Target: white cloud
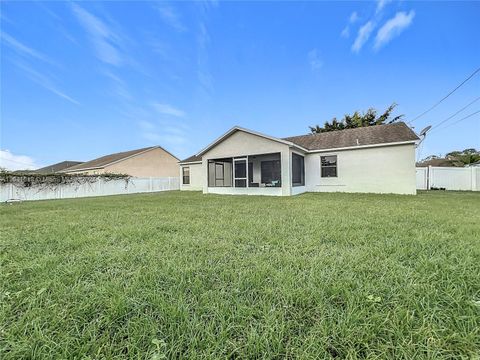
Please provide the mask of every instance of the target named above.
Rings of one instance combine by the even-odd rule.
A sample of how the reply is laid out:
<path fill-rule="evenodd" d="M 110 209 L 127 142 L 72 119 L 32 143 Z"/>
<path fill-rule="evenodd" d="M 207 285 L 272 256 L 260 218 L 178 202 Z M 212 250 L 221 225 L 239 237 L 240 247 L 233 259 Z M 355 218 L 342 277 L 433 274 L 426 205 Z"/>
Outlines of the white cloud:
<path fill-rule="evenodd" d="M 126 100 L 131 100 L 134 98 L 133 97 L 128 89 L 127 83 L 121 78 L 110 71 L 108 70 L 103 70 L 102 73 L 104 75 L 111 80 L 113 95 L 114 95 Z"/>
<path fill-rule="evenodd" d="M 319 53 L 317 49 L 312 49 L 308 54 L 308 59 L 310 66 L 313 71 L 315 71 L 319 69 L 323 66 L 323 62 L 321 61 Z"/>
<path fill-rule="evenodd" d="M 179 32 L 184 32 L 188 29 L 183 24 L 180 19 L 180 17 L 176 11 L 170 6 L 164 3 L 159 3 L 156 7 L 156 9 L 160 15 L 164 22 Z"/>
<path fill-rule="evenodd" d="M 18 53 L 29 56 L 48 63 L 53 64 L 55 63 L 45 55 L 25 45 L 6 33 L 2 31 L 1 36 L 2 40 Z"/>
<path fill-rule="evenodd" d="M 143 138 L 152 144 L 158 144 L 170 149 L 175 153 L 181 153 L 184 151 L 184 147 L 188 142 L 189 127 L 183 123 L 173 122 L 169 120 L 152 121 L 142 120 L 137 123 L 140 129 L 140 133 Z"/>
<path fill-rule="evenodd" d="M 34 159 L 28 156 L 24 155 L 16 155 L 12 153 L 8 150 L 0 150 L 0 167 L 11 171 L 20 170 L 32 170 L 36 169 L 40 167 L 35 161 Z"/>
<path fill-rule="evenodd" d="M 350 24 L 353 24 L 359 20 L 359 17 L 357 12 L 355 11 L 353 12 L 352 12 L 349 18 L 348 23 L 342 31 L 341 33 L 341 37 L 345 38 L 349 38 L 350 34 Z"/>
<path fill-rule="evenodd" d="M 186 116 L 185 112 L 168 104 L 150 103 L 150 106 L 146 106 L 128 105 L 122 115 L 136 124 L 138 130 L 137 134 L 147 143 L 153 145 L 161 145 L 176 154 L 180 154 L 184 155 L 185 145 L 189 143 L 189 137 L 192 132 L 190 128 L 181 117 Z"/>
<path fill-rule="evenodd" d="M 359 17 L 356 11 L 354 11 L 350 16 L 349 20 L 351 24 L 352 23 L 355 23 L 359 18 Z"/>
<path fill-rule="evenodd" d="M 17 62 L 13 64 L 25 72 L 23 74 L 33 81 L 47 90 L 62 98 L 71 102 L 77 105 L 81 105 L 78 101 L 69 96 L 64 92 L 60 90 L 51 78 L 37 71 L 25 64 L 21 62 Z"/>
<path fill-rule="evenodd" d="M 377 50 L 386 44 L 390 41 L 395 37 L 399 35 L 400 33 L 411 25 L 415 14 L 413 10 L 408 13 L 404 12 L 397 12 L 395 16 L 387 21 L 379 30 L 376 35 L 374 47 Z"/>
<path fill-rule="evenodd" d="M 378 14 L 388 3 L 392 1 L 393 0 L 377 0 L 376 14 Z"/>
<path fill-rule="evenodd" d="M 168 115 L 176 117 L 183 117 L 185 116 L 185 112 L 168 104 L 157 103 L 153 103 L 153 106 L 157 112 L 162 113 L 160 114 Z"/>
<path fill-rule="evenodd" d="M 125 63 L 119 49 L 120 37 L 105 23 L 98 18 L 74 3 L 72 5 L 73 11 L 84 28 L 89 34 L 98 58 L 104 62 L 112 65 L 119 66 Z"/>
<path fill-rule="evenodd" d="M 208 46 L 210 41 L 210 37 L 208 29 L 205 21 L 201 21 L 199 25 L 199 31 L 197 34 L 197 76 L 201 93 L 207 97 L 213 92 L 214 86 L 214 79 L 212 74 L 210 70 L 209 61 L 209 55 Z"/>
<path fill-rule="evenodd" d="M 142 120 L 138 123 L 141 128 L 146 131 L 154 130 L 155 129 L 155 125 L 151 122 L 144 120 Z"/>
<path fill-rule="evenodd" d="M 369 21 L 361 27 L 360 28 L 357 35 L 356 39 L 352 46 L 352 51 L 358 53 L 363 46 L 368 40 L 375 26 L 373 22 Z"/>

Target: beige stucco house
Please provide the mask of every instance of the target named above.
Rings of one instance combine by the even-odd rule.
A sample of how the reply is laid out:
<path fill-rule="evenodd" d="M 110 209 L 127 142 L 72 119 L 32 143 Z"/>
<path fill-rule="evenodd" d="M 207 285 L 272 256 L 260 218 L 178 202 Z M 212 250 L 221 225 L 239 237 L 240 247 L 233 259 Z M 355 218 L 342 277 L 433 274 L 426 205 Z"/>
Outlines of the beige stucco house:
<path fill-rule="evenodd" d="M 399 123 L 283 138 L 277 138 L 239 127 L 234 127 L 195 155 L 179 162 L 180 168 L 181 190 L 200 190 L 204 193 L 227 194 L 247 194 L 287 196 L 308 192 L 355 192 L 380 193 L 416 194 L 415 151 L 419 138 L 404 122 Z"/>
<path fill-rule="evenodd" d="M 126 174 L 135 177 L 178 177 L 178 163 L 179 159 L 158 145 L 150 147 L 112 154 L 108 155 L 70 167 L 61 171 L 62 173 L 73 174 L 81 174 L 92 175 L 108 173 Z"/>

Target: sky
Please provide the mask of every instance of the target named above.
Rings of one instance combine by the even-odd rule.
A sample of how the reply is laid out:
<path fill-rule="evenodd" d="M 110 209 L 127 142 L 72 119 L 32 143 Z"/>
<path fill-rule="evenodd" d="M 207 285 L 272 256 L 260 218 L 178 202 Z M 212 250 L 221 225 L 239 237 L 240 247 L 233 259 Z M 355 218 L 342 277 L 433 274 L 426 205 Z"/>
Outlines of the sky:
<path fill-rule="evenodd" d="M 0 85 L 0 167 L 15 169 L 35 168 L 66 160 L 85 161 L 107 154 L 159 144 L 181 159 L 194 154 L 232 127 L 237 125 L 273 136 L 284 137 L 308 133 L 308 127 L 350 113 L 375 108 L 382 111 L 394 102 L 398 104 L 395 114 L 404 114 L 404 121 L 410 122 L 435 104 L 480 67 L 480 2 L 420 2 L 383 0 L 367 2 L 285 2 L 258 1 L 136 2 L 120 1 L 98 2 L 28 2 L 0 1 Z M 480 109 L 480 72 L 437 106 L 411 123 L 415 131 L 447 121 L 432 129 L 417 150 L 417 158 L 480 146 L 480 113 L 464 118 Z"/>

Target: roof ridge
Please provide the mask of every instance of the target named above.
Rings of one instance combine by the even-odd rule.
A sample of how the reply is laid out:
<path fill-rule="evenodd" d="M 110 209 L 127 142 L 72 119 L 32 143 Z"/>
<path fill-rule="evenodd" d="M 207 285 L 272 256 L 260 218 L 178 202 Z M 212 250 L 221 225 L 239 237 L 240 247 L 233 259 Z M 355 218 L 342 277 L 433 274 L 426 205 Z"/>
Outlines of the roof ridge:
<path fill-rule="evenodd" d="M 341 132 L 346 132 L 355 130 L 366 129 L 370 129 L 374 128 L 378 126 L 386 126 L 402 124 L 409 128 L 406 124 L 405 122 L 401 121 L 392 123 L 384 124 L 377 124 L 369 126 L 364 126 L 360 127 L 343 129 L 328 131 L 323 132 L 319 133 L 310 133 L 302 135 L 298 135 L 290 136 L 282 138 L 283 140 L 288 139 L 301 137 L 306 136 L 316 136 L 325 134 L 329 134 Z"/>
<path fill-rule="evenodd" d="M 133 156 L 152 150 L 156 148 L 160 148 L 167 151 L 158 145 L 153 146 L 124 151 L 108 154 L 104 155 L 82 163 L 73 166 L 64 170 L 67 171 L 77 171 L 90 169 L 101 168 L 126 159 Z M 110 157 L 114 157 L 109 161 L 105 160 Z M 102 160 L 105 161 L 107 162 L 102 162 Z M 97 164 L 94 163 L 97 162 Z"/>

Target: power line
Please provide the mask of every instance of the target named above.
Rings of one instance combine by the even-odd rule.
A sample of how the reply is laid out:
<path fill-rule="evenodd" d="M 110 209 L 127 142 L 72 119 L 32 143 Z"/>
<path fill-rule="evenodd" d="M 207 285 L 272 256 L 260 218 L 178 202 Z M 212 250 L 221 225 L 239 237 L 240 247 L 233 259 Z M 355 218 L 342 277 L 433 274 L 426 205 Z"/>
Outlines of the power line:
<path fill-rule="evenodd" d="M 429 112 L 435 108 L 446 99 L 462 86 L 479 72 L 480 72 L 480 67 L 479 67 L 468 77 L 456 87 L 449 93 L 431 107 L 410 121 L 409 120 L 409 124 L 413 123 L 415 121 Z"/>
<path fill-rule="evenodd" d="M 460 122 L 469 118 L 479 113 L 480 113 L 480 110 L 477 111 L 466 116 L 452 123 L 447 125 L 440 129 L 436 129 L 438 130 L 445 129 L 449 127 L 459 123 Z"/>
<path fill-rule="evenodd" d="M 443 120 L 439 123 L 433 126 L 431 130 L 435 129 L 436 128 L 444 123 L 454 117 L 461 112 L 477 101 L 480 100 L 480 97 L 478 97 L 471 102 L 456 112 L 454 114 Z"/>

